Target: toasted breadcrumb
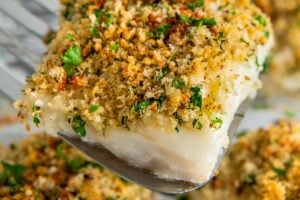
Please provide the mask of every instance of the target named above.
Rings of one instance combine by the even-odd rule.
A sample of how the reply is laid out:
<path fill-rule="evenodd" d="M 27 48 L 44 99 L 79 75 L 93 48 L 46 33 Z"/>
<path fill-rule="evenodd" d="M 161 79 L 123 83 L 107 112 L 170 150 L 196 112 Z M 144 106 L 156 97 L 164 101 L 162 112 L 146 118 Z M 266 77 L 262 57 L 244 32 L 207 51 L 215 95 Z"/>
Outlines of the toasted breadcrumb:
<path fill-rule="evenodd" d="M 220 115 L 226 111 L 226 95 L 233 92 L 231 81 L 235 80 L 240 74 L 230 77 L 222 76 L 222 70 L 231 70 L 236 63 L 242 63 L 256 56 L 258 46 L 266 44 L 271 33 L 271 25 L 268 18 L 248 0 L 239 1 L 235 0 L 211 0 L 199 5 L 192 1 L 150 1 L 130 0 L 126 1 L 62 0 L 65 8 L 62 14 L 63 18 L 60 30 L 50 44 L 48 53 L 34 75 L 28 79 L 23 94 L 30 96 L 45 95 L 53 97 L 58 103 L 67 119 L 71 120 L 74 115 L 80 115 L 83 120 L 91 124 L 98 130 L 103 130 L 107 127 L 122 127 L 129 129 L 140 119 L 160 123 L 161 116 L 166 116 L 170 125 L 174 130 L 183 125 L 192 128 L 194 120 L 204 116 L 208 119 L 214 119 L 214 115 Z M 33 106 L 21 101 L 17 105 L 23 114 L 31 112 Z M 201 88 L 197 95 L 197 103 L 193 96 L 195 87 Z M 89 109 L 92 104 L 100 108 L 95 112 L 91 113 Z M 43 109 L 41 104 L 38 115 L 43 115 Z M 260 63 L 256 63 L 259 70 L 261 68 Z M 249 77 L 245 77 L 245 81 L 250 81 Z M 224 91 L 222 95 L 217 91 Z M 215 126 L 212 120 L 211 127 Z"/>
<path fill-rule="evenodd" d="M 238 139 L 236 143 L 230 148 L 228 153 L 221 165 L 220 172 L 211 183 L 198 191 L 192 194 L 193 199 L 206 199 L 213 200 L 228 199 L 233 200 L 237 199 L 258 200 L 289 200 L 300 199 L 300 122 L 282 120 L 266 128 L 248 134 Z"/>
<path fill-rule="evenodd" d="M 121 199 L 144 200 L 149 200 L 153 199 L 152 192 L 130 183 L 120 178 L 96 164 L 92 162 L 83 155 L 60 139 L 51 137 L 44 134 L 32 135 L 20 143 L 11 145 L 10 148 L 0 147 L 0 200 L 7 200 L 13 199 L 18 200 L 25 200 L 38 199 L 36 200 L 51 199 L 55 200 L 57 199 L 68 200 L 79 199 L 92 200 L 96 199 L 103 200 Z M 13 166 L 19 165 L 25 168 L 18 185 L 14 185 L 8 181 L 4 183 L 4 175 L 3 162 L 11 164 Z M 9 178 L 13 178 L 12 173 Z"/>

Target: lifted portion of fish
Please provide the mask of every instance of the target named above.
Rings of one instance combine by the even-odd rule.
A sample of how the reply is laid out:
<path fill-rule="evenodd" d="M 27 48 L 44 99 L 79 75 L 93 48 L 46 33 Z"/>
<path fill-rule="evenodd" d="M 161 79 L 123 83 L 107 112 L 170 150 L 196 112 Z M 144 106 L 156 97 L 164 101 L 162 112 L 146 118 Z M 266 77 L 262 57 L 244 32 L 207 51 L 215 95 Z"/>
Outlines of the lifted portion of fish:
<path fill-rule="evenodd" d="M 190 181 L 194 183 L 205 183 L 212 177 L 222 152 L 227 148 L 229 143 L 228 130 L 239 106 L 246 99 L 254 96 L 261 84 L 258 77 L 265 59 L 273 43 L 272 33 L 269 20 L 255 7 L 250 2 L 231 1 L 226 4 L 222 1 L 210 1 L 202 5 L 188 1 L 172 4 L 168 1 L 162 1 L 154 6 L 150 6 L 142 1 L 125 1 L 106 1 L 103 11 L 91 6 L 92 12 L 87 16 L 72 9 L 77 15 L 71 19 L 72 23 L 64 22 L 61 29 L 49 47 L 49 52 L 35 74 L 29 79 L 24 91 L 24 97 L 15 104 L 21 113 L 32 118 L 37 125 L 44 127 L 47 133 L 54 134 L 61 132 L 94 144 L 100 143 L 116 156 L 135 166 L 148 169 L 162 178 Z M 84 19 L 78 21 L 79 16 Z"/>

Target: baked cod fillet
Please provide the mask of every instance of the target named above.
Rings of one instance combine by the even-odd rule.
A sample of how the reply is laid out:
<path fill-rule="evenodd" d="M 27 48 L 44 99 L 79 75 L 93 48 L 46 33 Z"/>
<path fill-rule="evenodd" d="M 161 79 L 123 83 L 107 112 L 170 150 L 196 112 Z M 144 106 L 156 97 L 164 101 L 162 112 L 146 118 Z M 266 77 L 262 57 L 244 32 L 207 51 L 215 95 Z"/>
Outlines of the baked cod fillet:
<path fill-rule="evenodd" d="M 239 106 L 245 99 L 253 95 L 260 86 L 259 75 L 265 58 L 272 44 L 272 33 L 268 18 L 249 1 L 222 0 L 208 1 L 180 1 L 176 3 L 169 1 L 98 1 L 66 1 L 65 18 L 57 35 L 49 45 L 49 51 L 33 76 L 27 80 L 23 98 L 17 102 L 16 106 L 23 115 L 33 119 L 34 123 L 45 128 L 46 133 L 53 134 L 60 132 L 76 137 L 81 137 L 84 141 L 103 145 L 114 154 L 134 166 L 150 169 L 161 178 L 184 180 L 196 183 L 203 183 L 212 176 L 222 150 L 228 146 L 228 129 Z"/>

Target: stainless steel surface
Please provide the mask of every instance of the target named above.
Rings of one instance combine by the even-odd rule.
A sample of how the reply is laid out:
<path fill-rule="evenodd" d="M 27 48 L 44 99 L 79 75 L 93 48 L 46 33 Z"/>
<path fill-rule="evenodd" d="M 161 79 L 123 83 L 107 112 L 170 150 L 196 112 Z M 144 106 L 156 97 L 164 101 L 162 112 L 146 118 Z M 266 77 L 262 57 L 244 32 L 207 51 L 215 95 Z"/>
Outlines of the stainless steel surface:
<path fill-rule="evenodd" d="M 8 70 L 4 64 L 0 62 L 0 90 L 8 97 L 13 100 L 17 99 L 20 96 L 22 87 L 23 84 L 15 78 L 13 74 Z"/>
<path fill-rule="evenodd" d="M 43 37 L 49 30 L 49 27 L 46 22 L 43 21 L 38 18 L 25 8 L 16 0 L 0 0 L 0 10 L 2 11 L 14 19 L 21 25 L 25 27 L 33 33 L 39 36 L 39 37 Z"/>

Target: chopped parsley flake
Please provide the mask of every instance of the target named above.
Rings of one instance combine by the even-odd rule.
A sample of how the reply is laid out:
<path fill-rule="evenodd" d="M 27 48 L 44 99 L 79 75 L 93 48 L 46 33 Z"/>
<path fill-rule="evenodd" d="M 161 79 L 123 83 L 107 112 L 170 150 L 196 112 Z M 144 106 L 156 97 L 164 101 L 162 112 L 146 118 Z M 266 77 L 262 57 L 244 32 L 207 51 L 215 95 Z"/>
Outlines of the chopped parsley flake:
<path fill-rule="evenodd" d="M 190 23 L 190 19 L 182 15 L 179 16 L 182 21 L 186 23 Z"/>
<path fill-rule="evenodd" d="M 268 39 L 270 37 L 270 33 L 271 32 L 267 31 L 265 33 L 266 38 Z"/>
<path fill-rule="evenodd" d="M 157 81 L 161 81 L 169 72 L 169 69 L 166 67 L 165 66 L 162 70 L 161 75 L 159 75 L 156 79 Z"/>
<path fill-rule="evenodd" d="M 220 129 L 222 127 L 223 121 L 221 118 L 217 117 L 211 121 L 213 127 L 217 129 Z"/>
<path fill-rule="evenodd" d="M 262 102 L 261 103 L 257 103 L 253 105 L 253 108 L 256 110 L 262 110 L 269 109 L 271 106 L 269 104 Z"/>
<path fill-rule="evenodd" d="M 250 185 L 254 185 L 256 182 L 256 177 L 254 173 L 248 173 L 250 174 L 246 174 L 243 179 L 243 182 Z"/>
<path fill-rule="evenodd" d="M 260 67 L 260 65 L 259 61 L 258 56 L 255 56 L 255 65 L 256 63 L 257 67 Z"/>
<path fill-rule="evenodd" d="M 76 115 L 78 116 L 74 116 L 72 122 L 72 124 L 71 124 L 74 131 L 80 135 L 81 137 L 85 137 L 86 135 L 86 131 L 85 127 L 86 123 L 81 117 L 82 116 Z"/>
<path fill-rule="evenodd" d="M 184 80 L 180 77 L 176 76 L 173 80 L 172 83 L 172 87 L 176 88 L 177 89 L 182 89 L 186 86 Z"/>
<path fill-rule="evenodd" d="M 241 38 L 240 41 L 248 45 L 250 45 L 249 41 L 248 43 L 244 38 Z"/>
<path fill-rule="evenodd" d="M 78 72 L 77 67 L 79 65 L 83 62 L 83 59 L 82 59 L 80 46 L 76 45 L 74 45 L 68 49 L 63 56 L 62 59 L 65 65 L 64 66 L 65 71 L 66 70 L 68 78 L 73 76 Z"/>
<path fill-rule="evenodd" d="M 160 109 L 162 107 L 163 103 L 166 99 L 166 96 L 162 95 L 162 97 L 161 95 L 157 101 L 157 108 Z"/>
<path fill-rule="evenodd" d="M 275 167 L 273 165 L 273 170 L 277 175 L 279 177 L 283 177 L 285 175 L 286 171 L 286 170 L 281 168 Z"/>
<path fill-rule="evenodd" d="M 151 32 L 147 32 L 146 35 L 148 38 L 152 38 L 153 37 L 153 33 Z"/>
<path fill-rule="evenodd" d="M 90 165 L 98 168 L 101 170 L 103 170 L 102 166 L 98 165 L 98 164 L 87 161 L 85 161 L 82 157 L 78 156 L 76 156 L 71 159 L 70 160 L 66 154 L 65 155 L 64 149 L 65 143 L 62 142 L 57 145 L 55 150 L 56 156 L 63 160 L 67 165 L 73 172 L 77 172 L 82 168 L 88 165 Z"/>
<path fill-rule="evenodd" d="M 2 171 L 0 174 L 0 182 L 4 185 L 9 187 L 13 189 L 22 185 L 22 178 L 24 173 L 26 169 L 23 165 L 15 164 L 15 165 L 7 163 L 8 162 L 3 161 L 1 162 L 3 170 Z"/>
<path fill-rule="evenodd" d="M 115 51 L 117 51 L 119 49 L 120 45 L 118 42 L 117 43 L 110 45 L 110 50 Z"/>
<path fill-rule="evenodd" d="M 87 164 L 85 160 L 79 156 L 76 156 L 70 160 L 69 159 L 67 163 L 70 168 L 73 172 L 77 172 L 82 168 L 86 166 Z"/>
<path fill-rule="evenodd" d="M 194 119 L 192 123 L 194 129 L 195 128 L 200 130 L 204 127 L 203 126 L 201 122 L 198 121 L 200 120 Z"/>
<path fill-rule="evenodd" d="M 214 18 L 203 18 L 201 19 L 189 19 L 191 20 L 191 24 L 194 26 L 196 26 L 200 28 L 201 27 L 204 25 L 208 27 L 212 27 L 216 25 L 217 25 L 216 19 Z"/>
<path fill-rule="evenodd" d="M 152 102 L 150 101 L 143 101 L 139 102 L 139 103 L 135 105 L 135 111 L 141 113 L 141 114 L 145 112 L 148 106 L 152 104 Z"/>
<path fill-rule="evenodd" d="M 204 7 L 204 0 L 197 0 L 193 3 L 188 3 L 187 6 L 190 10 L 194 11 L 197 9 L 195 8 L 200 8 Z"/>
<path fill-rule="evenodd" d="M 191 99 L 190 97 L 190 102 L 195 106 L 199 107 L 201 110 L 202 104 L 202 95 L 201 88 L 198 86 L 193 87 L 191 88 L 192 94 Z"/>
<path fill-rule="evenodd" d="M 98 24 L 100 20 L 105 20 L 106 27 L 109 27 L 113 22 L 113 15 L 104 10 L 95 10 L 94 13 L 98 21 Z"/>
<path fill-rule="evenodd" d="M 188 18 L 182 15 L 179 15 L 180 20 L 186 23 L 193 25 L 191 26 L 196 26 L 200 28 L 201 27 L 204 25 L 209 27 L 213 27 L 213 26 L 217 25 L 216 19 L 214 18 L 204 18 L 200 19 Z"/>
<path fill-rule="evenodd" d="M 32 109 L 33 121 L 36 126 L 38 126 L 40 123 L 39 115 L 40 107 L 35 105 L 33 105 Z"/>
<path fill-rule="evenodd" d="M 74 36 L 72 34 L 68 33 L 66 36 L 67 39 L 71 41 L 75 41 Z"/>
<path fill-rule="evenodd" d="M 113 16 L 110 14 L 108 14 L 108 18 L 106 22 L 107 27 L 109 27 L 113 22 Z"/>
<path fill-rule="evenodd" d="M 153 8 L 157 8 L 158 6 L 158 4 L 156 3 L 147 3 L 144 5 L 149 6 Z"/>
<path fill-rule="evenodd" d="M 243 130 L 239 132 L 238 132 L 236 137 L 239 138 L 243 137 L 247 134 L 247 130 Z"/>
<path fill-rule="evenodd" d="M 96 112 L 99 108 L 99 106 L 94 104 L 90 106 L 89 111 L 92 113 Z"/>
<path fill-rule="evenodd" d="M 159 36 L 166 33 L 171 27 L 171 25 L 162 25 L 158 27 L 157 27 L 154 32 L 155 32 L 155 35 L 158 36 Z"/>
<path fill-rule="evenodd" d="M 263 68 L 262 73 L 264 74 L 268 72 L 271 62 L 272 58 L 272 55 L 269 54 L 265 60 L 263 64 Z"/>
<path fill-rule="evenodd" d="M 260 15 L 256 17 L 256 19 L 261 25 L 266 26 L 267 24 L 267 22 L 265 18 L 264 18 Z"/>
<path fill-rule="evenodd" d="M 91 27 L 90 30 L 91 35 L 95 38 L 99 38 L 100 36 L 98 29 L 95 27 Z"/>
<path fill-rule="evenodd" d="M 297 117 L 296 116 L 296 112 L 295 112 L 291 110 L 286 110 L 284 113 L 286 117 L 291 118 Z"/>

